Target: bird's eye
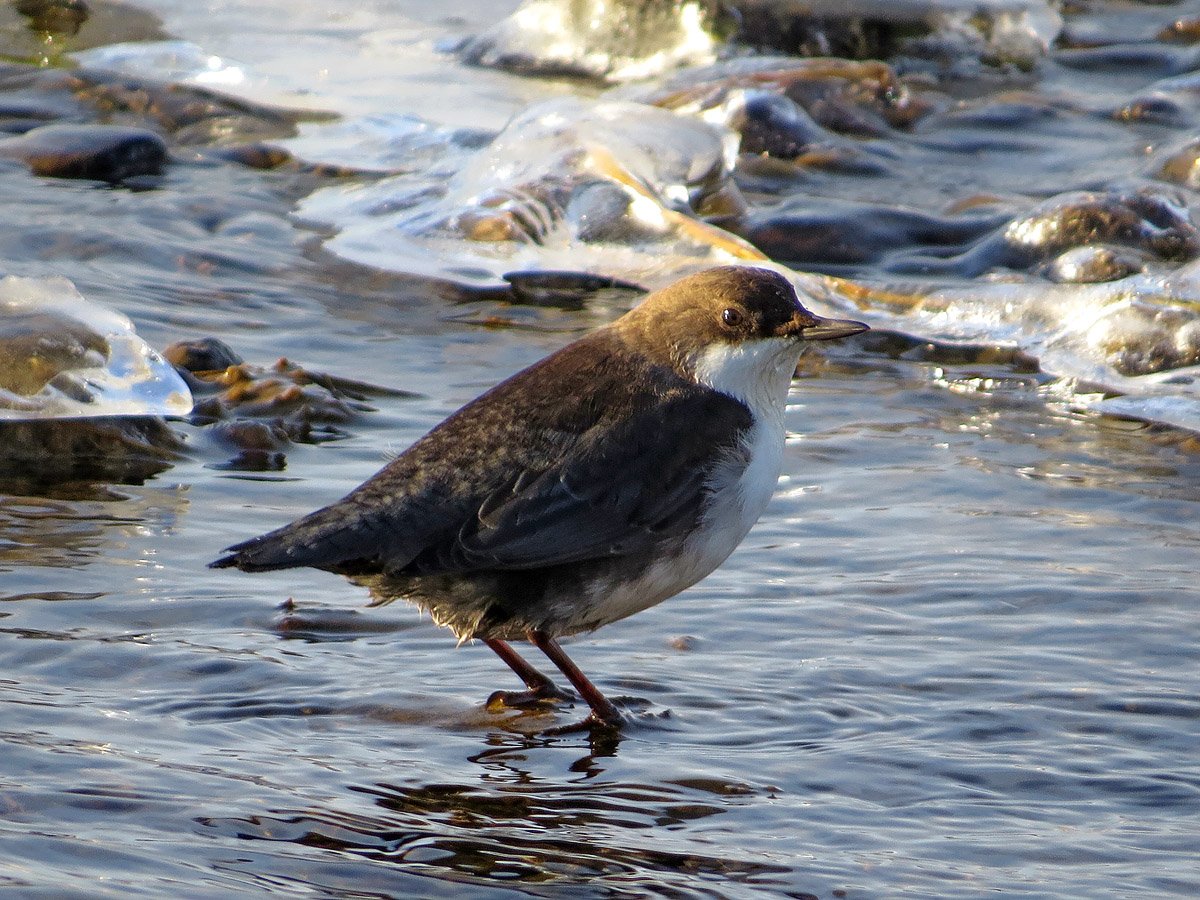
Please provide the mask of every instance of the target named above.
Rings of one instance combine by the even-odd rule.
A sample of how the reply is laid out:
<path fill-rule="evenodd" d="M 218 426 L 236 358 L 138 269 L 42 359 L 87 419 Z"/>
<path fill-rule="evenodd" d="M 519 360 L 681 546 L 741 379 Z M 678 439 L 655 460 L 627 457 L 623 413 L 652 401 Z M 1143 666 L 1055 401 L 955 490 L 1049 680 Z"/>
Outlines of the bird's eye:
<path fill-rule="evenodd" d="M 741 310 L 734 308 L 725 308 L 722 313 L 722 321 L 724 325 L 731 328 L 735 328 L 742 324 L 744 320 L 744 315 Z"/>

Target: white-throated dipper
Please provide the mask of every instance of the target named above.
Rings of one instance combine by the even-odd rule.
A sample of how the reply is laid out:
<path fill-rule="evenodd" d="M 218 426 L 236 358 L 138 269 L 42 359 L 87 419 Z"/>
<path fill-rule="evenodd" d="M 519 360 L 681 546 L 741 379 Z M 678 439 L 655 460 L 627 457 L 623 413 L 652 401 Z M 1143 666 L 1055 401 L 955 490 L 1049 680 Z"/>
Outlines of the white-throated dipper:
<path fill-rule="evenodd" d="M 565 696 L 507 642 L 525 638 L 545 653 L 592 707 L 590 720 L 615 726 L 622 717 L 558 646 L 558 637 L 589 631 L 655 605 L 707 576 L 737 547 L 766 506 L 778 479 L 785 437 L 783 418 L 788 389 L 805 341 L 844 338 L 867 330 L 862 323 L 821 318 L 804 309 L 787 279 L 767 269 L 732 266 L 705 270 L 651 294 L 630 312 L 506 380 L 453 414 L 343 499 L 268 534 L 235 545 L 211 566 L 257 571 L 309 566 L 352 576 L 384 599 L 403 598 L 421 606 L 462 640 L 481 638 L 529 687 L 509 700 Z"/>

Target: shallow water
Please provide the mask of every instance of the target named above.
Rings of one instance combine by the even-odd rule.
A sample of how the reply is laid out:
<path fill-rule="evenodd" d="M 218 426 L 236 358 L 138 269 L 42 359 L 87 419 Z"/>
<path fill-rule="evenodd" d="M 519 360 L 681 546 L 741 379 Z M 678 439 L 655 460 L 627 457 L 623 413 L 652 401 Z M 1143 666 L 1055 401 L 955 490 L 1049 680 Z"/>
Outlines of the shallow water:
<path fill-rule="evenodd" d="M 340 441 L 289 445 L 283 471 L 229 469 L 230 451 L 203 427 L 178 423 L 190 455 L 144 484 L 34 482 L 12 475 L 0 485 L 0 889 L 58 896 L 226 896 L 234 892 L 353 896 L 809 897 L 1194 896 L 1200 892 L 1194 833 L 1200 806 L 1200 584 L 1200 441 L 1191 433 L 1082 411 L 1019 366 L 871 334 L 804 362 L 789 401 L 784 476 L 768 512 L 728 563 L 699 585 L 654 609 L 571 643 L 572 656 L 634 719 L 619 738 L 545 732 L 583 717 L 581 709 L 488 712 L 483 698 L 515 680 L 484 646 L 460 646 L 408 608 L 363 609 L 366 593 L 322 572 L 247 575 L 203 568 L 221 548 L 337 498 L 465 400 L 614 313 L 610 308 L 536 309 L 462 299 L 415 279 L 358 269 L 336 259 L 289 212 L 320 178 L 179 159 L 148 191 L 2 172 L 8 213 L 0 223 L 0 248 L 9 274 L 69 276 L 84 295 L 128 314 L 149 344 L 216 334 L 254 363 L 285 355 L 311 367 L 419 394 L 377 398 Z M 464 4 L 457 23 L 396 3 L 330 21 L 305 8 L 273 29 L 263 6 L 160 4 L 168 31 L 268 73 L 283 94 L 314 75 L 322 48 L 363 68 L 383 57 L 383 33 L 412 40 L 403 68 L 440 71 L 439 91 L 472 99 L 482 128 L 565 86 L 460 68 L 431 49 L 439 34 L 468 32 L 487 12 Z M 321 99 L 349 114 L 372 110 L 382 79 L 333 75 Z M 397 74 L 390 103 L 419 105 L 427 81 Z M 490 315 L 513 319 L 519 327 L 479 327 Z"/>

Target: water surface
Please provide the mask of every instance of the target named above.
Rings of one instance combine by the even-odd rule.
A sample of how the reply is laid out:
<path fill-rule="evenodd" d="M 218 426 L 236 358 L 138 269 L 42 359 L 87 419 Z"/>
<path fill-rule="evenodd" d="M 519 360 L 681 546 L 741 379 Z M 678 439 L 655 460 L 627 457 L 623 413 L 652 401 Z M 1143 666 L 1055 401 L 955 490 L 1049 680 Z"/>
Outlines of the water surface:
<path fill-rule="evenodd" d="M 335 257 L 291 212 L 320 177 L 181 160 L 145 190 L 39 178 L 7 168 L 0 245 L 9 274 L 70 277 L 84 295 L 126 313 L 150 345 L 215 334 L 257 364 L 285 355 L 310 367 L 416 393 L 375 399 L 337 441 L 288 446 L 283 470 L 230 469 L 231 451 L 203 427 L 177 423 L 189 455 L 145 483 L 37 481 L 10 475 L 0 487 L 0 886 L 20 896 L 227 896 L 231 893 L 360 896 L 807 897 L 1196 896 L 1195 826 L 1200 809 L 1199 441 L 1193 433 L 1090 412 L 1043 389 L 1045 378 L 996 357 L 870 335 L 804 361 L 789 400 L 784 475 L 768 512 L 726 566 L 668 603 L 571 643 L 572 656 L 634 719 L 621 736 L 546 733 L 583 717 L 581 708 L 489 712 L 482 701 L 514 678 L 483 645 L 462 645 L 401 605 L 366 611 L 366 593 L 324 572 L 241 573 L 203 568 L 224 547 L 339 497 L 463 402 L 609 316 L 614 308 L 532 309 L 477 302 L 406 276 L 357 268 Z M 496 127 L 532 99 L 582 88 L 463 68 L 433 48 L 439 36 L 467 33 L 491 14 L 484 3 L 429 13 L 397 3 L 343 15 L 236 3 L 157 5 L 167 31 L 289 83 L 323 84 L 316 71 L 377 66 L 396 45 L 414 48 L 400 67 L 437 73 L 438 89 L 471 101 L 446 107 L 446 125 Z M 423 111 L 430 74 L 335 78 L 322 97 L 349 115 L 395 106 Z M 1018 178 L 1009 160 L 992 160 L 971 190 Z M 1041 159 L 1031 177 L 1059 190 L 1078 186 Z M 930 183 L 964 177 L 954 168 L 929 172 Z M 521 327 L 480 327 L 492 315 Z M 1085 133 L 1062 137 L 1084 153 Z"/>

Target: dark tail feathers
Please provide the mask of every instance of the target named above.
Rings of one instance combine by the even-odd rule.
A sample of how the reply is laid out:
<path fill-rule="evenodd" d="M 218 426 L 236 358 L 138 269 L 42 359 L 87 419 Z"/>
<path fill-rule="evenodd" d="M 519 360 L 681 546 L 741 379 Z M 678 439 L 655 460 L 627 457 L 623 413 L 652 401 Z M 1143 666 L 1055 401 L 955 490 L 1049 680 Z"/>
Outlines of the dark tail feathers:
<path fill-rule="evenodd" d="M 366 572 L 379 567 L 378 550 L 384 549 L 369 539 L 372 524 L 348 505 L 334 504 L 274 531 L 225 548 L 228 554 L 210 563 L 209 568 L 237 568 L 251 573 L 298 567 L 312 567 L 345 573 Z M 374 548 L 378 552 L 363 554 L 367 548 Z"/>

